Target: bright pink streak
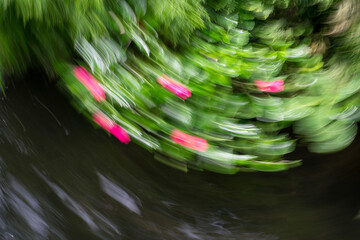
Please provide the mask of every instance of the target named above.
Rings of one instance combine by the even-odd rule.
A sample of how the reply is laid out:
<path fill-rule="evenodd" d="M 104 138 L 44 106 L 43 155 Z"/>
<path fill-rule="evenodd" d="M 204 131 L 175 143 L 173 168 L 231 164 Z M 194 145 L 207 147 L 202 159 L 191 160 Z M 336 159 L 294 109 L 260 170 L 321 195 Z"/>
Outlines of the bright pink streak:
<path fill-rule="evenodd" d="M 90 91 L 96 101 L 100 102 L 105 100 L 105 92 L 104 90 L 98 81 L 84 68 L 80 66 L 75 66 L 73 72 L 74 76 Z"/>
<path fill-rule="evenodd" d="M 191 96 L 191 91 L 185 87 L 185 86 L 178 82 L 172 79 L 165 75 L 160 76 L 157 79 L 158 83 L 168 90 L 176 95 L 180 98 L 185 99 Z"/>
<path fill-rule="evenodd" d="M 130 138 L 126 131 L 118 125 L 115 125 L 110 131 L 110 133 L 114 136 L 120 141 L 123 143 L 128 144 L 130 142 Z"/>
<path fill-rule="evenodd" d="M 94 113 L 93 116 L 93 120 L 99 125 L 114 136 L 120 141 L 126 144 L 130 142 L 130 138 L 125 130 L 110 119 L 104 114 L 98 111 L 99 112 Z"/>
<path fill-rule="evenodd" d="M 96 123 L 107 131 L 110 132 L 113 127 L 114 127 L 115 123 L 104 114 L 103 113 L 98 111 L 92 115 L 93 117 L 93 119 Z"/>
<path fill-rule="evenodd" d="M 201 152 L 205 152 L 208 148 L 209 146 L 206 140 L 201 138 L 195 137 L 185 133 L 177 129 L 176 129 L 172 131 L 170 136 L 173 141 L 185 147 L 196 150 Z"/>
<path fill-rule="evenodd" d="M 278 80 L 270 82 L 259 80 L 257 81 L 255 81 L 255 83 L 260 91 L 269 92 L 279 92 L 284 90 L 284 81 L 282 80 Z"/>

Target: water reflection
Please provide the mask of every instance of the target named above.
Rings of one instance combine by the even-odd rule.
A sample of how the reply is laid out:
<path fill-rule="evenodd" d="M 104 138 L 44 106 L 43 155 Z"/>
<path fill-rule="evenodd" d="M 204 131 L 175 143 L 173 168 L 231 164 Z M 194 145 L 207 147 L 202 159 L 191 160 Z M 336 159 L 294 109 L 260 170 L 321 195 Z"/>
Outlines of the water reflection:
<path fill-rule="evenodd" d="M 98 174 L 102 190 L 108 195 L 118 202 L 126 207 L 131 211 L 139 215 L 141 215 L 140 209 L 139 209 L 138 205 L 142 206 L 141 205 L 141 202 L 137 196 L 132 197 L 124 190 L 115 183 L 100 174 Z"/>
<path fill-rule="evenodd" d="M 37 200 L 30 192 L 26 190 L 24 186 L 19 183 L 13 176 L 9 175 L 9 190 L 7 194 L 9 200 L 8 201 L 13 211 L 18 215 L 20 219 L 24 220 L 31 229 L 34 232 L 45 238 L 48 236 L 49 228 L 48 224 L 44 221 L 44 213 Z"/>
<path fill-rule="evenodd" d="M 358 191 L 360 184 L 359 140 L 344 152 L 333 155 L 316 156 L 303 153 L 294 153 L 305 159 L 304 166 L 284 173 L 256 173 L 228 176 L 202 172 L 191 172 L 186 174 L 163 165 L 155 161 L 152 154 L 131 143 L 127 145 L 119 144 L 114 137 L 107 136 L 103 131 L 97 130 L 70 107 L 54 87 L 40 84 L 36 86 L 20 83 L 8 90 L 8 99 L 1 101 L 0 110 L 0 239 L 188 239 L 239 239 L 250 240 L 301 239 L 354 240 L 360 238 L 360 220 L 356 217 L 360 208 L 360 195 Z"/>

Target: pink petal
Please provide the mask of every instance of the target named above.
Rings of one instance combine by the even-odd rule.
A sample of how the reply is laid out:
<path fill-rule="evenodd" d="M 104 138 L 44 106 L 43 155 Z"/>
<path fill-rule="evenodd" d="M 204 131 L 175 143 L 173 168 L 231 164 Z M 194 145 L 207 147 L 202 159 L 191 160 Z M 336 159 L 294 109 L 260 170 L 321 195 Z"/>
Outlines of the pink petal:
<path fill-rule="evenodd" d="M 276 80 L 272 82 L 273 84 L 273 86 L 281 86 L 285 83 L 284 82 L 283 80 Z"/>
<path fill-rule="evenodd" d="M 209 146 L 206 140 L 204 139 L 189 135 L 177 129 L 176 129 L 172 131 L 170 136 L 173 141 L 178 144 L 188 148 L 196 150 L 201 152 L 205 152 L 208 148 Z"/>
<path fill-rule="evenodd" d="M 119 140 L 124 143 L 127 144 L 130 142 L 130 138 L 126 131 L 118 125 L 115 125 L 110 131 L 110 133 L 114 136 Z"/>
<path fill-rule="evenodd" d="M 105 100 L 105 92 L 104 90 L 98 81 L 84 68 L 80 66 L 75 66 L 73 72 L 74 76 L 90 91 L 94 98 L 96 100 L 100 102 Z"/>
<path fill-rule="evenodd" d="M 259 80 L 257 81 L 255 81 L 255 83 L 260 91 L 269 92 L 279 92 L 284 90 L 284 81 L 282 80 L 278 80 L 270 82 Z"/>
<path fill-rule="evenodd" d="M 173 93 L 179 97 L 183 99 L 185 99 L 191 96 L 191 91 L 185 87 L 185 86 L 178 82 L 177 82 L 174 80 L 165 75 L 162 76 L 157 78 L 158 83 L 168 90 Z"/>
<path fill-rule="evenodd" d="M 102 112 L 98 111 L 92 115 L 93 119 L 96 123 L 107 131 L 110 132 L 113 127 L 114 127 L 115 123 L 104 114 Z"/>
<path fill-rule="evenodd" d="M 196 137 L 193 142 L 195 147 L 194 149 L 201 152 L 205 152 L 208 148 L 209 146 L 206 140 L 201 138 L 198 138 Z"/>
<path fill-rule="evenodd" d="M 104 114 L 101 112 L 99 111 L 93 114 L 93 120 L 99 125 L 107 131 L 109 132 L 119 140 L 124 143 L 126 144 L 130 142 L 130 138 L 126 131 L 125 130 L 110 119 Z"/>

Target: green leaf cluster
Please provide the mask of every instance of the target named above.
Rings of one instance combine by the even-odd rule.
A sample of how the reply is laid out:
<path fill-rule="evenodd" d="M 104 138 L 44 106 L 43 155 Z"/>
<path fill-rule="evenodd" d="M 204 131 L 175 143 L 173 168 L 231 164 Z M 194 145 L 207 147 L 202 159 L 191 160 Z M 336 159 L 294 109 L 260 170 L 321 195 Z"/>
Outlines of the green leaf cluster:
<path fill-rule="evenodd" d="M 184 170 L 188 168 L 203 169 L 224 173 L 232 173 L 249 170 L 276 171 L 284 170 L 299 165 L 299 161 L 284 160 L 283 156 L 293 151 L 295 147 L 295 141 L 282 131 L 290 127 L 292 122 L 306 118 L 312 115 L 321 100 L 308 94 L 295 98 L 291 97 L 301 91 L 307 91 L 307 86 L 296 85 L 300 80 L 293 77 L 295 73 L 307 79 L 312 79 L 322 66 L 322 55 L 311 55 L 310 42 L 311 26 L 306 22 L 296 25 L 281 18 L 268 21 L 261 20 L 261 14 L 266 8 L 238 5 L 239 13 L 229 13 L 208 9 L 210 19 L 205 22 L 205 28 L 197 30 L 190 38 L 188 43 L 183 41 L 180 49 L 175 51 L 160 40 L 156 31 L 160 25 L 149 24 L 144 16 L 144 28 L 135 19 L 136 11 L 128 4 L 128 16 L 127 21 L 121 21 L 124 29 L 121 40 L 103 38 L 92 42 L 83 39 L 77 43 L 77 49 L 84 62 L 107 91 L 108 99 L 105 103 L 97 104 L 89 93 L 79 92 L 81 87 L 73 76 L 63 76 L 66 88 L 70 90 L 77 101 L 78 108 L 85 113 L 89 113 L 100 110 L 126 129 L 137 143 L 157 153 L 157 159 L 174 167 Z M 179 129 L 184 132 L 206 139 L 211 147 L 203 153 L 178 145 L 169 138 L 173 129 Z M 192 96 L 186 101 L 181 100 L 158 84 L 156 78 L 166 75 L 185 85 L 191 90 Z M 283 94 L 265 94 L 258 91 L 253 81 L 261 79 L 268 81 L 282 79 L 288 83 Z M 118 45 L 122 46 L 124 37 L 132 43 L 134 48 L 128 48 L 125 53 L 116 54 Z M 244 28 L 241 21 L 245 19 L 258 23 L 251 30 Z M 118 12 L 117 19 L 124 19 L 124 13 Z M 72 72 L 69 66 L 65 72 Z M 247 10 L 246 16 L 241 14 Z"/>
<path fill-rule="evenodd" d="M 150 0 L 104 0 L 90 1 L 84 0 L 70 1 L 55 0 L 50 3 L 44 0 L 5 0 L 0 5 L 3 19 L 0 25 L 0 73 L 10 73 L 25 69 L 29 64 L 40 65 L 51 73 L 56 65 L 56 73 L 61 76 L 60 84 L 69 95 L 75 107 L 92 121 L 91 116 L 95 111 L 101 111 L 128 132 L 132 140 L 155 154 L 156 159 L 171 166 L 185 171 L 189 168 L 231 174 L 241 171 L 281 171 L 300 165 L 300 160 L 287 160 L 287 155 L 293 151 L 297 142 L 307 143 L 311 151 L 323 153 L 341 150 L 351 143 L 356 133 L 356 123 L 360 117 L 360 67 L 360 49 L 358 41 L 360 35 L 359 6 L 358 1 L 308 0 Z M 106 91 L 106 101 L 100 102 L 95 101 L 89 91 L 75 77 L 72 72 L 74 65 L 81 65 L 88 69 Z M 175 143 L 171 138 L 171 133 L 175 128 L 204 140 L 210 145 L 206 152 L 200 152 Z M 157 79 L 164 74 L 191 90 L 192 96 L 184 101 L 160 85 Z M 255 84 L 259 81 L 284 81 L 284 91 L 271 93 L 259 90 Z"/>
<path fill-rule="evenodd" d="M 194 30 L 204 27 L 204 23 L 208 18 L 208 14 L 204 6 L 203 7 L 204 0 L 165 0 L 167 1 L 159 0 L 149 0 L 148 3 L 149 10 L 149 14 L 146 19 L 153 26 L 163 35 L 170 41 L 174 44 L 176 44 L 183 40 L 188 40 L 192 34 Z"/>

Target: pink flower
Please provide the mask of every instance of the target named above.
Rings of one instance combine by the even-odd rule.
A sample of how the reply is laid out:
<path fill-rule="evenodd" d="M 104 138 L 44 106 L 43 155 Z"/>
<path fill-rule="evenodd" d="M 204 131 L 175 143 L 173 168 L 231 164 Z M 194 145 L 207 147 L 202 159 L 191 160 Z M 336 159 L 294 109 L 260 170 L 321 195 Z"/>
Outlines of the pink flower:
<path fill-rule="evenodd" d="M 114 125 L 114 126 L 110 131 L 110 133 L 114 136 L 120 141 L 123 143 L 128 144 L 130 142 L 130 138 L 125 130 L 118 125 Z"/>
<path fill-rule="evenodd" d="M 270 82 L 259 80 L 257 81 L 255 81 L 255 83 L 260 91 L 267 92 L 279 92 L 284 90 L 284 81 L 282 80 L 278 80 Z"/>
<path fill-rule="evenodd" d="M 74 76 L 90 91 L 93 96 L 95 100 L 100 102 L 105 100 L 105 92 L 104 90 L 98 81 L 84 68 L 80 66 L 75 66 L 73 72 Z"/>
<path fill-rule="evenodd" d="M 201 152 L 205 152 L 208 148 L 209 146 L 206 140 L 204 139 L 189 135 L 177 129 L 176 129 L 172 131 L 170 136 L 172 140 L 176 143 L 188 148 L 196 150 Z"/>
<path fill-rule="evenodd" d="M 168 90 L 176 95 L 180 98 L 185 99 L 191 96 L 191 91 L 185 87 L 185 86 L 178 82 L 172 79 L 165 75 L 160 76 L 157 79 L 158 83 Z"/>
<path fill-rule="evenodd" d="M 104 114 L 103 113 L 98 111 L 92 115 L 93 119 L 96 123 L 107 131 L 110 132 L 113 127 L 114 127 L 115 123 Z"/>
<path fill-rule="evenodd" d="M 130 142 L 130 138 L 125 130 L 118 125 L 110 119 L 104 114 L 99 111 L 93 114 L 93 119 L 96 123 L 114 136 L 120 141 L 126 144 Z"/>

